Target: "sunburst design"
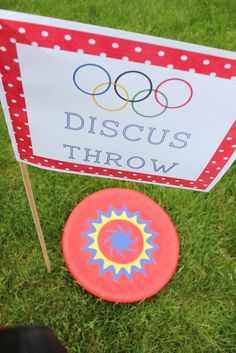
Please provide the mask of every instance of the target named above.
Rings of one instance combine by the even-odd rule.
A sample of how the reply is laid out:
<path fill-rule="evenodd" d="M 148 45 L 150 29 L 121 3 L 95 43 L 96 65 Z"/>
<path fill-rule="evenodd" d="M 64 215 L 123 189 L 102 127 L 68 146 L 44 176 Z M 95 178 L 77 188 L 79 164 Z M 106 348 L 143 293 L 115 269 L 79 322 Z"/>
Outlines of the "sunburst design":
<path fill-rule="evenodd" d="M 152 251 L 160 248 L 152 242 L 153 238 L 157 236 L 157 233 L 150 230 L 150 225 L 151 221 L 145 221 L 141 220 L 139 211 L 132 213 L 128 211 L 126 207 L 124 207 L 119 211 L 111 206 L 107 214 L 100 211 L 97 212 L 98 216 L 96 220 L 89 220 L 90 230 L 87 232 L 82 234 L 87 240 L 87 245 L 81 249 L 89 251 L 91 255 L 88 264 L 99 264 L 100 274 L 101 275 L 108 271 L 112 273 L 116 282 L 122 274 L 126 275 L 132 281 L 134 271 L 135 272 L 140 272 L 145 275 L 144 265 L 147 263 L 156 263 L 152 256 Z M 115 221 L 120 221 L 118 220 L 130 222 L 138 228 L 142 235 L 143 241 L 143 246 L 140 255 L 134 260 L 129 263 L 119 263 L 107 258 L 101 250 L 98 243 L 99 234 L 102 229 L 108 222 Z"/>
<path fill-rule="evenodd" d="M 113 229 L 108 231 L 109 232 L 113 235 L 106 239 L 105 243 L 110 242 L 111 242 L 110 252 L 112 253 L 114 248 L 116 248 L 120 256 L 124 257 L 123 251 L 129 252 L 133 252 L 135 250 L 133 250 L 129 247 L 133 244 L 137 242 L 137 238 L 133 240 L 131 240 L 132 234 L 130 228 L 129 229 L 128 233 L 125 233 L 125 231 L 122 227 L 118 225 L 118 231 Z"/>

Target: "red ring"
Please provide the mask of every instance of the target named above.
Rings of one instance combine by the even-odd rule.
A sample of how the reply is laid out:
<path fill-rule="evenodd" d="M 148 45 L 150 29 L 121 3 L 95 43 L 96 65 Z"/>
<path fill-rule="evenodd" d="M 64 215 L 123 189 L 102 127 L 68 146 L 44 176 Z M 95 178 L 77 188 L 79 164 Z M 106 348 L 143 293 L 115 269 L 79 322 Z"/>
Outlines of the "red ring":
<path fill-rule="evenodd" d="M 165 80 L 160 83 L 156 88 L 154 94 L 156 100 L 158 104 L 160 104 L 162 107 L 170 109 L 176 109 L 184 106 L 189 103 L 189 102 L 192 98 L 193 94 L 193 90 L 192 87 L 186 80 L 178 78 L 172 78 Z M 158 99 L 157 94 L 159 89 L 161 85 L 169 81 L 173 81 L 171 80 L 176 80 L 181 81 L 185 83 L 186 83 L 190 90 L 190 96 L 186 102 L 178 106 L 167 106 L 161 103 Z"/>

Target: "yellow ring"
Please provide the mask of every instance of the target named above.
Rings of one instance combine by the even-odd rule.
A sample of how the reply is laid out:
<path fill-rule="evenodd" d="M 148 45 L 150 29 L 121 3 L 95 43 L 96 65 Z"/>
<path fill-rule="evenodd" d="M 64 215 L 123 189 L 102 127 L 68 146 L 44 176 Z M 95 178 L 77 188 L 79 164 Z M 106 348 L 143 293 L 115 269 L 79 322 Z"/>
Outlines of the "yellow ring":
<path fill-rule="evenodd" d="M 128 105 L 129 101 L 129 95 L 127 91 L 124 87 L 119 84 L 116 84 L 111 82 L 111 85 L 115 86 L 115 85 L 123 90 L 126 96 L 126 100 L 124 104 L 119 108 L 115 109 L 110 109 L 106 108 L 99 104 L 96 100 L 97 95 L 95 95 L 97 90 L 101 87 L 110 83 L 106 82 L 98 85 L 97 85 L 93 91 L 93 93 L 92 97 L 94 101 L 95 104 L 102 109 L 106 111 L 115 112 L 115 111 L 119 111 L 123 109 Z"/>
<path fill-rule="evenodd" d="M 148 243 L 148 239 L 153 235 L 145 231 L 146 224 L 139 224 L 137 220 L 137 214 L 130 218 L 124 210 L 121 215 L 117 215 L 113 210 L 110 216 L 102 215 L 102 222 L 97 224 L 95 220 L 92 224 L 94 229 L 94 231 L 88 235 L 94 241 L 88 247 L 88 248 L 96 251 L 96 255 L 95 255 L 93 260 L 103 260 L 103 270 L 110 266 L 114 266 L 115 273 L 118 274 L 121 269 L 125 268 L 128 273 L 131 273 L 132 265 L 140 269 L 142 268 L 141 260 L 146 260 L 150 259 L 146 252 L 153 247 Z M 103 227 L 109 222 L 116 220 L 124 220 L 130 222 L 138 228 L 142 235 L 143 239 L 143 246 L 142 251 L 138 257 L 131 262 L 125 264 L 116 262 L 106 257 L 103 253 L 99 246 L 98 239 L 99 234 Z"/>

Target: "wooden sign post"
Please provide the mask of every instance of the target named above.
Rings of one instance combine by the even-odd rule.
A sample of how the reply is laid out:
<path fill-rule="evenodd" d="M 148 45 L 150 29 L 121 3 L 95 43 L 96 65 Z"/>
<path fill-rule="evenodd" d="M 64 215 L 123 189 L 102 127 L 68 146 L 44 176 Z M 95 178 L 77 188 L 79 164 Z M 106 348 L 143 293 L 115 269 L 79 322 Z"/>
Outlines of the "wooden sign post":
<path fill-rule="evenodd" d="M 39 218 L 35 201 L 31 184 L 27 166 L 26 164 L 19 162 L 19 164 L 24 184 L 31 211 L 34 221 L 42 251 L 46 266 L 49 273 L 51 272 L 51 267 L 49 258 L 41 226 Z"/>

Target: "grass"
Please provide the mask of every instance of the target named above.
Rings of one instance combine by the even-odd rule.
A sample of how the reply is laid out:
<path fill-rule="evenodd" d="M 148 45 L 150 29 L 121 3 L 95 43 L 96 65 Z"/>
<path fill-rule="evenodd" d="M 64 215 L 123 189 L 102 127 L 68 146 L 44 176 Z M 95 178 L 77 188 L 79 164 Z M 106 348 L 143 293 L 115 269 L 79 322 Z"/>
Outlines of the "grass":
<path fill-rule="evenodd" d="M 235 288 L 233 281 L 235 266 L 235 180 L 235 166 L 230 169 L 219 184 L 208 194 L 135 183 L 49 172 L 35 168 L 29 168 L 39 212 L 53 268 L 51 276 L 46 273 L 18 166 L 13 156 L 5 124 L 1 113 L 0 144 L 0 258 L 1 262 L 0 287 L 0 324 L 4 325 L 42 323 L 49 326 L 62 341 L 71 353 L 105 353 L 109 352 L 116 353 L 234 353 L 234 323 L 233 318 Z M 177 271 L 167 286 L 158 294 L 142 302 L 130 305 L 113 304 L 99 299 L 84 291 L 71 277 L 63 261 L 61 249 L 61 236 L 64 224 L 73 207 L 86 196 L 93 192 L 108 187 L 123 187 L 139 190 L 150 196 L 168 212 L 176 226 L 181 244 L 181 254 Z M 2 0 L 2 8 L 50 16 L 156 35 L 231 50 L 236 50 L 236 0 L 172 0 L 158 1 L 146 0 L 114 1 L 110 0 L 64 1 Z"/>

